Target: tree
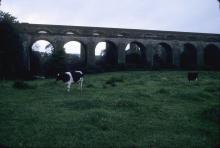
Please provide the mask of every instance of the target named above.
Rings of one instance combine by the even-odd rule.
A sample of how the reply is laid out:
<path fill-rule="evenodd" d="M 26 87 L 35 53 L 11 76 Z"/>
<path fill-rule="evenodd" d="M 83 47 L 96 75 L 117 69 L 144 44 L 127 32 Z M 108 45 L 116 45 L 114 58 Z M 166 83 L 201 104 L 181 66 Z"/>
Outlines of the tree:
<path fill-rule="evenodd" d="M 21 66 L 20 61 L 21 63 L 21 55 L 22 43 L 21 39 L 19 35 L 19 23 L 15 17 L 8 13 L 6 13 L 2 11 L 0 11 L 0 78 L 14 77 L 18 75 L 18 73 L 20 73 Z"/>

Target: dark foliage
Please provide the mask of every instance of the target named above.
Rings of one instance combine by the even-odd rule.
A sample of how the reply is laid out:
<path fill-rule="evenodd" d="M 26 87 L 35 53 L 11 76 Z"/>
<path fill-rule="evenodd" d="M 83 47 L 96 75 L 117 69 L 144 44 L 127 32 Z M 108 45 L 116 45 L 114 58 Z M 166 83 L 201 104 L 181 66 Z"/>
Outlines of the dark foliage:
<path fill-rule="evenodd" d="M 117 59 L 118 61 L 118 54 L 116 46 L 112 43 L 111 42 L 107 42 L 106 44 L 106 48 L 103 52 L 101 57 L 100 55 L 100 57 L 97 61 L 96 64 L 100 66 L 105 69 L 111 69 L 116 66 L 117 66 L 118 62 Z"/>
<path fill-rule="evenodd" d="M 49 60 L 48 61 L 48 65 L 47 63 L 48 67 L 47 70 L 46 75 L 50 77 L 52 76 L 52 77 L 56 75 L 59 72 L 64 72 L 68 69 L 66 68 L 65 55 L 65 51 L 63 50 L 57 49 L 59 50 L 54 50 Z"/>
<path fill-rule="evenodd" d="M 31 71 L 32 75 L 40 75 L 41 71 L 40 73 L 41 69 L 41 64 L 42 66 L 41 62 L 41 58 L 42 60 L 40 52 L 34 51 L 32 51 L 31 56 Z"/>
<path fill-rule="evenodd" d="M 70 71 L 78 70 L 85 71 L 85 67 L 86 65 L 85 61 L 82 61 L 79 55 L 73 54 L 66 54 L 65 57 L 65 62 L 67 70 Z"/>
<path fill-rule="evenodd" d="M 54 50 L 51 55 L 47 53 L 36 51 L 32 51 L 31 60 L 31 72 L 32 76 L 39 75 L 37 76 L 41 76 L 54 77 L 58 72 L 71 71 L 78 70 L 85 71 L 85 63 L 83 63 L 78 55 L 71 54 L 67 54 L 63 51 L 65 50 L 58 51 L 57 49 L 56 51 Z"/>
<path fill-rule="evenodd" d="M 164 64 L 164 63 L 161 57 L 157 54 L 156 53 L 153 57 L 153 63 L 154 69 L 158 69 L 162 67 Z"/>
<path fill-rule="evenodd" d="M 52 55 L 50 54 L 36 51 L 32 51 L 31 54 L 31 75 L 34 76 L 36 75 L 41 76 L 45 76 L 48 72 L 50 68 L 49 66 L 51 65 L 49 65 Z"/>
<path fill-rule="evenodd" d="M 130 49 L 126 51 L 126 67 L 129 68 L 142 68 L 147 67 L 146 53 L 144 52 L 146 52 L 145 47 L 141 44 L 133 42 L 133 43 L 130 44 Z"/>
<path fill-rule="evenodd" d="M 141 56 L 137 53 L 130 53 L 132 54 L 128 54 L 126 57 L 126 63 L 129 65 L 140 65 L 142 63 Z"/>
<path fill-rule="evenodd" d="M 197 66 L 197 54 L 196 50 L 194 46 L 190 44 L 185 44 L 184 46 L 184 50 L 182 54 L 181 55 L 180 59 L 181 63 L 180 62 L 181 68 L 185 69 L 194 70 L 195 70 Z"/>
<path fill-rule="evenodd" d="M 15 17 L 14 17 L 8 13 L 7 13 L 0 11 L 0 77 L 1 79 L 6 78 L 14 78 L 22 75 L 22 62 L 21 58 L 22 52 L 22 42 L 20 37 L 18 33 L 19 31 L 19 24 Z"/>
<path fill-rule="evenodd" d="M 213 45 L 209 45 L 205 48 L 204 53 L 204 58 L 205 68 L 208 70 L 220 70 L 220 58 L 219 60 L 220 54 L 220 50 L 217 50 L 219 49 L 215 46 Z"/>

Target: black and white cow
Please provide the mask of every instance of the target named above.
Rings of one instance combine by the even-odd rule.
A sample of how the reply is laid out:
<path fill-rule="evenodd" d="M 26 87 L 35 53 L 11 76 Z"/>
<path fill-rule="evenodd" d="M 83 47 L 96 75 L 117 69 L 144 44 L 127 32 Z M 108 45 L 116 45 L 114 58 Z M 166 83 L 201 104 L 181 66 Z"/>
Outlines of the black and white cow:
<path fill-rule="evenodd" d="M 78 84 L 80 88 L 80 90 L 82 90 L 83 82 L 83 77 L 84 75 L 82 71 L 75 71 L 71 72 L 67 72 L 59 73 L 57 75 L 56 81 L 62 80 L 63 82 L 67 84 L 67 90 L 69 93 L 71 86 L 71 84 L 74 83 L 78 83 Z"/>
<path fill-rule="evenodd" d="M 188 72 L 188 79 L 189 83 L 191 81 L 193 81 L 198 79 L 198 72 Z"/>

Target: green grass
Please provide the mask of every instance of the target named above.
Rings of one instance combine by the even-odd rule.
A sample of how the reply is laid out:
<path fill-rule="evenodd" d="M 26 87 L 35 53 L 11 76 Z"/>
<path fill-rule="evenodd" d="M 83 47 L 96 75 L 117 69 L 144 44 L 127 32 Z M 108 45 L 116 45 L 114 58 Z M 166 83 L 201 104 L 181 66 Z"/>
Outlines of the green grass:
<path fill-rule="evenodd" d="M 76 85 L 73 86 L 70 93 L 67 93 L 64 84 L 51 79 L 47 80 L 43 80 L 29 81 L 22 83 L 22 87 L 16 88 L 14 81 L 0 81 L 0 145 L 12 147 L 95 147 L 123 147 L 127 148 L 166 147 L 214 147 L 218 144 L 219 136 L 219 127 L 220 105 L 219 101 L 220 83 L 220 72 L 200 72 L 198 81 L 189 83 L 186 79 L 186 72 L 182 71 L 161 72 L 157 71 L 141 72 L 120 72 L 91 75 L 86 75 L 85 78 L 84 88 L 82 93 L 77 89 Z M 32 89 L 22 89 L 23 85 Z"/>

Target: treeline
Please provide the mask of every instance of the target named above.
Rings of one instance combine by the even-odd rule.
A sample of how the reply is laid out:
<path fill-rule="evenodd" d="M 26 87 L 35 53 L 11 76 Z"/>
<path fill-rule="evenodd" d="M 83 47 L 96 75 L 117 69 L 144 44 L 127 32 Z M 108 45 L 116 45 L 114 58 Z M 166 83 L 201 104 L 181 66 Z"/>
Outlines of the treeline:
<path fill-rule="evenodd" d="M 22 76 L 23 71 L 22 58 L 22 40 L 19 35 L 18 33 L 19 31 L 19 23 L 16 18 L 9 14 L 2 11 L 0 11 L 0 78 L 2 79 L 9 78 L 13 78 Z"/>

